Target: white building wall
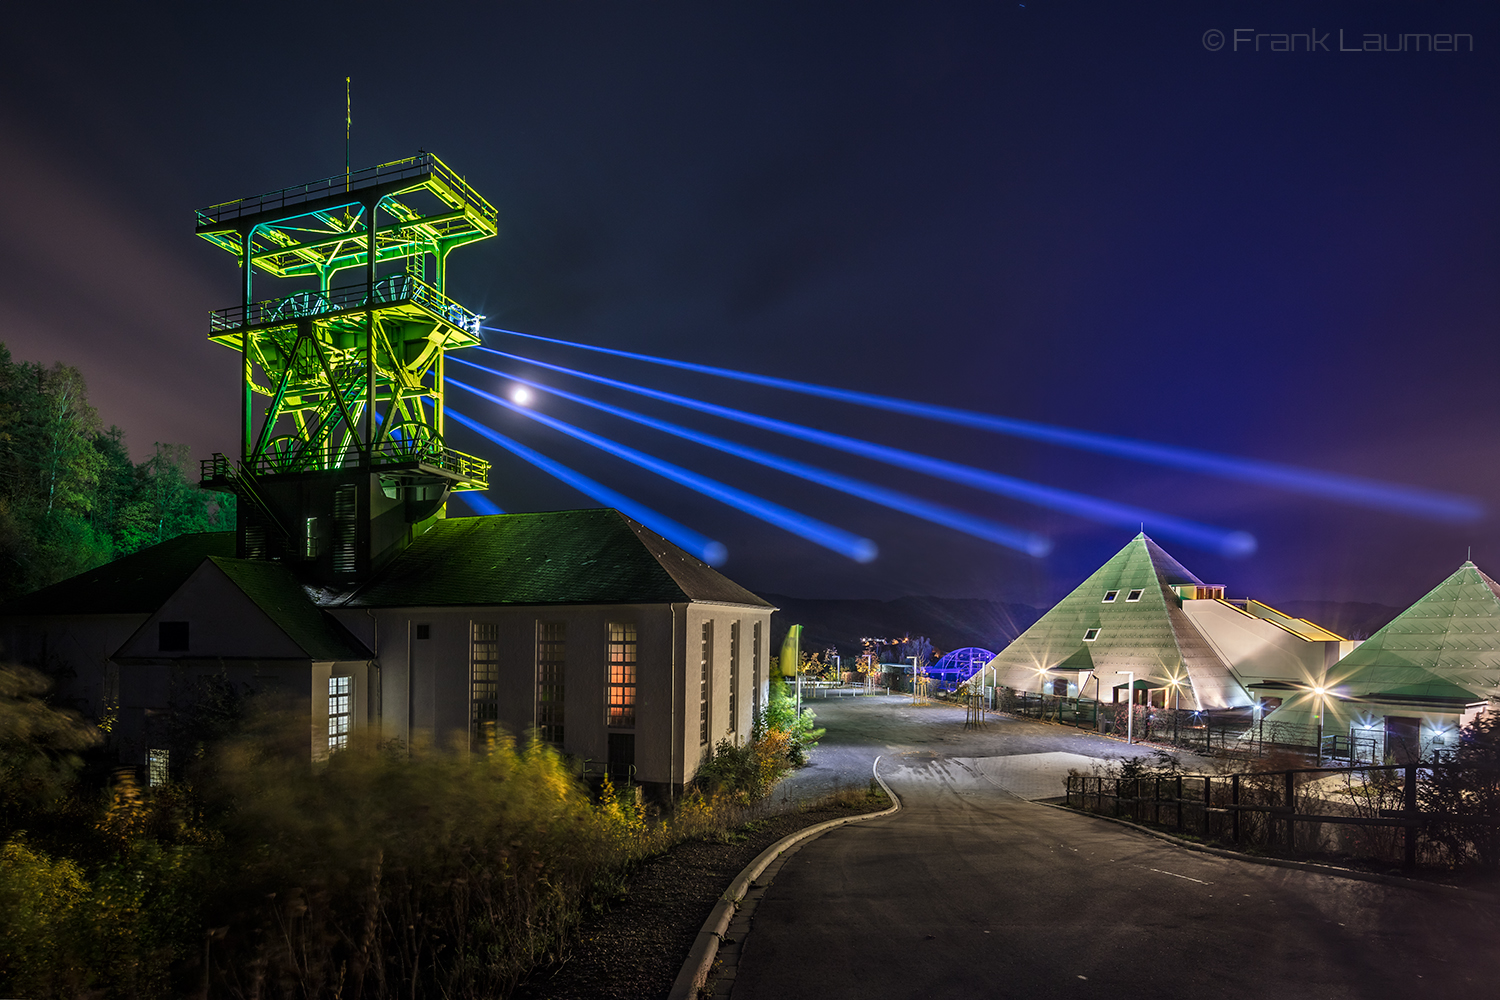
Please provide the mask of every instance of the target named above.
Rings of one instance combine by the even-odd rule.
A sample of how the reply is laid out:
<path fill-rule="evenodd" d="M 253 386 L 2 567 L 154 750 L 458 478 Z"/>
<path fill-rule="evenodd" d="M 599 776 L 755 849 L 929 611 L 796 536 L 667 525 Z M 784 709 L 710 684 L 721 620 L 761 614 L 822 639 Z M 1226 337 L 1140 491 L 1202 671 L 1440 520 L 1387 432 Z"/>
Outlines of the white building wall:
<path fill-rule="evenodd" d="M 1241 683 L 1248 686 L 1259 681 L 1279 681 L 1304 685 L 1321 676 L 1331 646 L 1336 657 L 1340 643 L 1309 640 L 1262 619 L 1250 616 L 1223 602 L 1211 600 L 1187 600 L 1181 605 L 1189 619 L 1224 662 L 1228 664 Z"/>
<path fill-rule="evenodd" d="M 381 729 L 386 738 L 432 740 L 441 745 L 467 746 L 470 738 L 472 628 L 475 623 L 495 624 L 499 637 L 499 727 L 522 738 L 537 725 L 537 638 L 539 623 L 561 622 L 566 630 L 564 750 L 599 771 L 608 759 L 608 734 L 606 719 L 608 628 L 611 622 L 632 623 L 637 629 L 636 780 L 679 787 L 692 777 L 707 747 L 701 740 L 699 694 L 702 625 L 713 621 L 709 746 L 726 737 L 742 741 L 749 737 L 754 700 L 753 625 L 761 622 L 759 681 L 766 684 L 771 609 L 699 604 L 641 604 L 520 607 L 334 610 L 335 616 L 369 645 L 378 647 Z M 735 720 L 729 716 L 730 624 L 741 622 L 739 685 Z M 427 625 L 427 639 L 418 639 L 420 625 Z"/>

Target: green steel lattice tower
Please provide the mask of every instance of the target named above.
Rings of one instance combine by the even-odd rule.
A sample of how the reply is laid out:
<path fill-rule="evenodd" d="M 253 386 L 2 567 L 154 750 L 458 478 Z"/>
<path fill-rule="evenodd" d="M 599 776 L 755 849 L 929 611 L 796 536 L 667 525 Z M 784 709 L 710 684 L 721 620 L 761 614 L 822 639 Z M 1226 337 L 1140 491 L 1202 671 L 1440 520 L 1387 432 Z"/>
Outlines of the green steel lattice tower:
<path fill-rule="evenodd" d="M 480 317 L 444 294 L 448 255 L 458 247 L 497 235 L 497 211 L 436 156 L 422 152 L 413 157 L 197 211 L 197 234 L 236 256 L 241 270 L 241 302 L 211 313 L 209 339 L 242 353 L 241 446 L 237 460 L 218 454 L 203 463 L 203 484 L 238 495 L 240 556 L 299 562 L 304 572 L 334 585 L 354 583 L 439 516 L 450 491 L 487 489 L 488 463 L 444 444 L 444 352 L 478 344 Z M 257 279 L 276 279 L 276 297 L 255 299 Z"/>

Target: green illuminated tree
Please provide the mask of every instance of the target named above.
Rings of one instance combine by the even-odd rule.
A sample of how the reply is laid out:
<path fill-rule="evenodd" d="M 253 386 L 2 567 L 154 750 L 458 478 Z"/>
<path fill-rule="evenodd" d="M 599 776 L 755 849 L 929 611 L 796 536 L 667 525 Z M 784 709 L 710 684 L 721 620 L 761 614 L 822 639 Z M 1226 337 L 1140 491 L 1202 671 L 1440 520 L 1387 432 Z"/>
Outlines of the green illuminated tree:
<path fill-rule="evenodd" d="M 232 501 L 202 490 L 191 482 L 187 446 L 157 444 L 152 457 L 133 465 L 120 428 L 101 429 L 96 411 L 88 404 L 85 380 L 76 368 L 16 361 L 0 342 L 0 600 L 22 594 L 76 574 L 113 558 L 191 531 L 222 530 L 233 524 Z"/>

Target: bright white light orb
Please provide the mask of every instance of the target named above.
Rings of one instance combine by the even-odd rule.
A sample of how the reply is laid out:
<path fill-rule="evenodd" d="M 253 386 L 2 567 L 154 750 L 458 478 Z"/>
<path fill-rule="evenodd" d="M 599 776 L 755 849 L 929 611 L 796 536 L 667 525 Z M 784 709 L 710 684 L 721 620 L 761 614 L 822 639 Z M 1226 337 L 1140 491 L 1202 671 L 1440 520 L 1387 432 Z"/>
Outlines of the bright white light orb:
<path fill-rule="evenodd" d="M 532 399 L 532 394 L 528 388 L 518 386 L 512 390 L 511 395 L 512 401 L 519 405 L 525 406 L 529 404 Z"/>

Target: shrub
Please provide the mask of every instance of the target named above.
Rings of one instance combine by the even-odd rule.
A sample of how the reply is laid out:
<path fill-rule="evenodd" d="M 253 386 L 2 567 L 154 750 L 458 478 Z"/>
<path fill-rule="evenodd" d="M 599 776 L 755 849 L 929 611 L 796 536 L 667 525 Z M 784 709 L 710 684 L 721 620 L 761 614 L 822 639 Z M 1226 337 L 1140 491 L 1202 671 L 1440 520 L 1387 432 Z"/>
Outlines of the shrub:
<path fill-rule="evenodd" d="M 754 727 L 754 739 L 760 739 L 760 734 L 774 730 L 785 734 L 788 741 L 787 757 L 792 767 L 800 767 L 806 764 L 809 751 L 816 747 L 826 730 L 815 726 L 816 714 L 808 707 L 797 713 L 794 695 L 785 681 L 773 680 L 770 684 L 767 705 Z"/>
<path fill-rule="evenodd" d="M 1417 788 L 1422 811 L 1432 814 L 1426 833 L 1443 861 L 1454 867 L 1467 865 L 1500 866 L 1500 714 L 1490 711 L 1482 714 L 1472 723 L 1461 730 L 1452 762 L 1434 767 Z"/>

